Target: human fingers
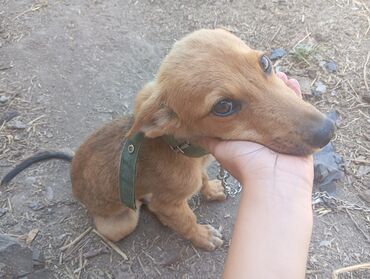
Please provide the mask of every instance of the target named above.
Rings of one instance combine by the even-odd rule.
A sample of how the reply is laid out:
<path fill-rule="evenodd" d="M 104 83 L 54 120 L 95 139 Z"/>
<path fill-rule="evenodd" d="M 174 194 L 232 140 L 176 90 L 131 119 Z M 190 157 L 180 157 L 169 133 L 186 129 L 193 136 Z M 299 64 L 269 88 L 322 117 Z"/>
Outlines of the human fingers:
<path fill-rule="evenodd" d="M 295 79 L 288 79 L 287 83 L 286 81 L 287 86 L 291 88 L 296 94 L 298 96 L 301 98 L 302 98 L 302 94 L 299 82 Z"/>
<path fill-rule="evenodd" d="M 288 79 L 287 75 L 283 72 L 278 72 L 276 73 L 277 77 L 278 77 L 286 83 L 288 80 Z"/>

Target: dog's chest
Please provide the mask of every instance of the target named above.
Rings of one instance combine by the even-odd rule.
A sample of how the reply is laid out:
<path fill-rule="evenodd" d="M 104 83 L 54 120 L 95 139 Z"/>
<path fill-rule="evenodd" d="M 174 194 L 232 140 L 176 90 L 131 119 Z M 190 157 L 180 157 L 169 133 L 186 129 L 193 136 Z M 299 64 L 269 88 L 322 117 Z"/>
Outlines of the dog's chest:
<path fill-rule="evenodd" d="M 194 192 L 199 191 L 202 184 L 202 173 L 205 160 L 201 158 L 191 158 L 175 153 L 163 141 L 154 139 L 143 144 L 139 159 L 137 178 L 138 178 L 138 191 L 145 195 L 149 192 L 164 192 L 175 193 L 179 196 L 191 196 Z"/>

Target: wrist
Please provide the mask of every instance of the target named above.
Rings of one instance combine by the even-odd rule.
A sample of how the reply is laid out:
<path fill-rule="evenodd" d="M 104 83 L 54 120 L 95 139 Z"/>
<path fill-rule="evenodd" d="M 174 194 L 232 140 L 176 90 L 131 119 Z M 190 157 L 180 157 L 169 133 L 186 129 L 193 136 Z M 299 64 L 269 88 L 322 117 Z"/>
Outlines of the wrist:
<path fill-rule="evenodd" d="M 243 179 L 241 183 L 243 186 L 243 196 L 256 205 L 268 205 L 275 206 L 282 210 L 285 208 L 289 210 L 296 210 L 300 208 L 302 209 L 311 211 L 311 200 L 313 179 L 309 177 L 304 179 L 300 177 L 274 174 L 262 177 L 252 175 Z"/>

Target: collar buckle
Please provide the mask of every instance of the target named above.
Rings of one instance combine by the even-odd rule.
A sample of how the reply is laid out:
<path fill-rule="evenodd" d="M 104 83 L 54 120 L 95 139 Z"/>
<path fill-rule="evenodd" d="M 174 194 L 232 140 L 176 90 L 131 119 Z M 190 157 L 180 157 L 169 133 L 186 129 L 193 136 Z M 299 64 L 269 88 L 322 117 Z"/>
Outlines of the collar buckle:
<path fill-rule="evenodd" d="M 175 146 L 171 146 L 170 144 L 171 149 L 176 153 L 180 153 L 184 154 L 185 152 L 184 150 L 188 148 L 189 146 L 190 148 L 190 144 L 186 142 Z"/>

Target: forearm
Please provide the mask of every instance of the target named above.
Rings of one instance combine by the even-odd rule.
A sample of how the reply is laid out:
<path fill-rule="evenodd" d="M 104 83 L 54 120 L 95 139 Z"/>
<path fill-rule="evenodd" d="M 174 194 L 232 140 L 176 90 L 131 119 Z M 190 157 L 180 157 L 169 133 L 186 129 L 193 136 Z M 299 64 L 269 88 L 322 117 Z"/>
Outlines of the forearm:
<path fill-rule="evenodd" d="M 276 278 L 293 279 L 304 278 L 308 250 L 312 227 L 312 217 L 310 187 L 300 187 L 301 182 L 289 183 L 283 186 L 275 185 L 270 181 L 250 181 L 244 189 L 241 197 L 237 219 L 235 226 L 230 248 L 225 267 L 224 278 L 229 279 L 245 278 L 258 279 L 272 279 Z M 296 187 L 296 196 L 291 195 L 292 191 L 284 191 L 284 187 Z"/>

